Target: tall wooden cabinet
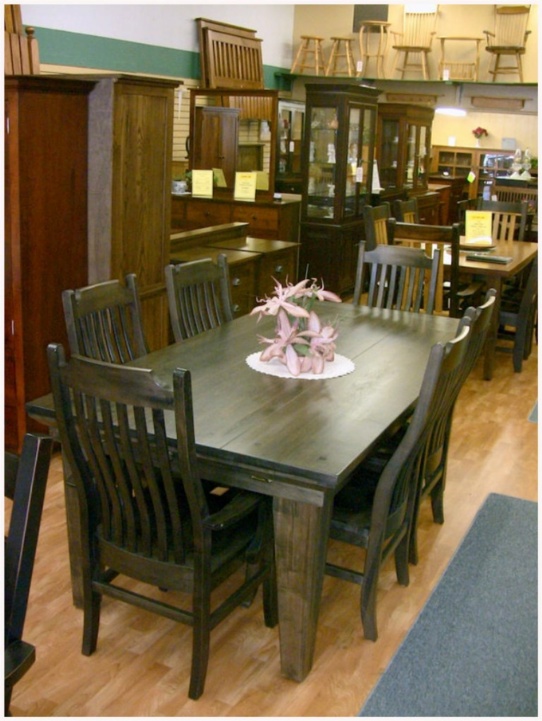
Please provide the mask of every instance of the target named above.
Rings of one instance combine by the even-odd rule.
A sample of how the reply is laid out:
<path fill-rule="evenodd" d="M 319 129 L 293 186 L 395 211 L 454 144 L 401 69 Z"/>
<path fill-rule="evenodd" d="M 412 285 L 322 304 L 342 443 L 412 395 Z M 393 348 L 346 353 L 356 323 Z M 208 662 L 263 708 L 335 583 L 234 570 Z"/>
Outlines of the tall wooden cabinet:
<path fill-rule="evenodd" d="M 62 290 L 87 284 L 87 140 L 88 94 L 94 86 L 92 82 L 48 76 L 27 76 L 5 78 L 5 448 L 19 452 L 25 430 L 40 430 L 40 426 L 26 418 L 24 403 L 51 391 L 45 350 L 50 342 L 67 342 L 61 298 Z"/>
<path fill-rule="evenodd" d="M 136 273 L 141 297 L 144 328 L 149 346 L 153 349 L 167 345 L 169 338 L 169 324 L 163 267 L 169 262 L 169 244 L 171 213 L 171 173 L 174 91 L 178 81 L 123 75 L 94 76 L 96 86 L 90 95 L 89 116 L 89 282 L 98 282 L 112 278 L 123 279 L 127 273 Z"/>

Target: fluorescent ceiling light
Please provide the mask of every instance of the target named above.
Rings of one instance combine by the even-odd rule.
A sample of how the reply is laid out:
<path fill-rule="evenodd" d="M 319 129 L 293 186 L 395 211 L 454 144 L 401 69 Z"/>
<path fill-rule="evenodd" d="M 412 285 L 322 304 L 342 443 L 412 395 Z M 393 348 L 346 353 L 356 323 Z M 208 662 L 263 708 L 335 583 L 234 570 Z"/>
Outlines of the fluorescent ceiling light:
<path fill-rule="evenodd" d="M 438 114 L 446 115 L 450 116 L 463 117 L 467 115 L 467 111 L 463 109 L 450 107 L 442 107 L 440 108 L 436 108 L 435 111 Z"/>

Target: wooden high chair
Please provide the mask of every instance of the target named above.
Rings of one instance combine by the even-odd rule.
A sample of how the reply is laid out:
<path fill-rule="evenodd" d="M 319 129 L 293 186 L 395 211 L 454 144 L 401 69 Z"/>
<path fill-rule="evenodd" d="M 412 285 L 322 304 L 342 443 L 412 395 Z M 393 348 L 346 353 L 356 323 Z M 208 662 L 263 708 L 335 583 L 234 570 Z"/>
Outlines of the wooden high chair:
<path fill-rule="evenodd" d="M 20 5 L 5 5 L 4 9 L 5 25 L 5 75 L 28 75 L 39 74 L 40 70 L 38 42 L 34 35 L 34 28 L 28 27 L 23 31 Z"/>

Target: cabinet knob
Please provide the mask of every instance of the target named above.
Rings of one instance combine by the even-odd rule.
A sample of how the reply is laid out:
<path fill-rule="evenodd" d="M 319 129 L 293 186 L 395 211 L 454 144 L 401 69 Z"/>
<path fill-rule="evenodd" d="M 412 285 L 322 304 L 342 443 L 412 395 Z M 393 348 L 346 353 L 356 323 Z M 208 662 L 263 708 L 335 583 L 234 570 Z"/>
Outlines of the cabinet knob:
<path fill-rule="evenodd" d="M 241 282 L 241 279 L 237 277 L 234 277 L 231 282 L 234 287 L 236 287 L 240 286 Z"/>
<path fill-rule="evenodd" d="M 240 310 L 240 306 L 238 304 L 234 304 L 232 307 L 232 309 L 234 313 L 238 313 Z"/>
<path fill-rule="evenodd" d="M 284 266 L 282 265 L 279 265 L 275 266 L 274 272 L 277 274 L 283 274 L 284 270 Z"/>

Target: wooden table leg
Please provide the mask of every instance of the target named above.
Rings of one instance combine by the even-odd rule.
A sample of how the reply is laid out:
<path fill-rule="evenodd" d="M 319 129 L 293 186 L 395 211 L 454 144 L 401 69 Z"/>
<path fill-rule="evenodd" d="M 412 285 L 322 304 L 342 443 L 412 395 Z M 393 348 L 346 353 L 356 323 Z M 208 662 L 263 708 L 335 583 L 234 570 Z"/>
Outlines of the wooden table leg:
<path fill-rule="evenodd" d="M 332 502 L 332 496 L 322 496 L 323 502 L 321 506 L 275 497 L 273 507 L 277 573 L 279 617 L 281 660 L 281 670 L 285 677 L 301 682 L 308 674 L 312 666 L 320 601 L 322 588 Z"/>
<path fill-rule="evenodd" d="M 501 301 L 502 281 L 500 277 L 496 276 L 488 278 L 487 284 L 487 288 L 493 288 L 497 291 L 491 325 L 486 339 L 484 355 L 484 379 L 491 380 L 493 376 L 494 357 L 496 352 L 497 339 L 499 324 L 500 305 Z"/>

